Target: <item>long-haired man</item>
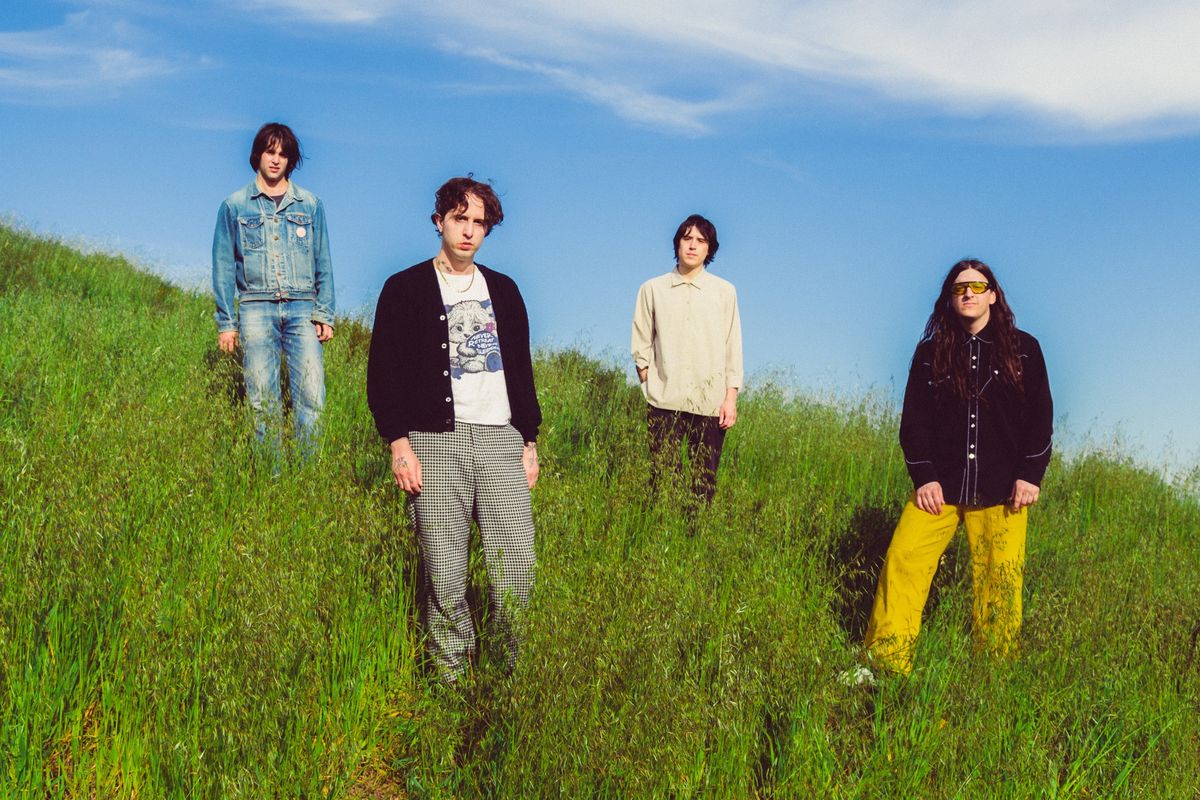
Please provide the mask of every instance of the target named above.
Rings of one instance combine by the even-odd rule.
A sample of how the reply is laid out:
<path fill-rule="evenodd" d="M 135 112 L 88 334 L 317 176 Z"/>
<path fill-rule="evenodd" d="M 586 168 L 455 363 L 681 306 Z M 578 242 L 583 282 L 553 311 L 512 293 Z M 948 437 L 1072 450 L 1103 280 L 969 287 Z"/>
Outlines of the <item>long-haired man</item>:
<path fill-rule="evenodd" d="M 947 275 L 911 364 L 902 411 L 900 441 L 915 491 L 904 508 L 890 544 L 880 578 L 865 643 L 874 660 L 892 671 L 906 674 L 912 670 L 913 650 L 929 588 L 940 558 L 960 523 L 964 526 L 971 552 L 974 632 L 981 648 L 1004 654 L 1012 650 L 1021 624 L 1021 600 L 1028 508 L 1038 500 L 1041 482 L 1051 456 L 1052 402 L 1044 359 L 1037 339 L 1015 326 L 1015 317 L 992 270 L 981 261 L 970 259 L 956 263 Z"/>

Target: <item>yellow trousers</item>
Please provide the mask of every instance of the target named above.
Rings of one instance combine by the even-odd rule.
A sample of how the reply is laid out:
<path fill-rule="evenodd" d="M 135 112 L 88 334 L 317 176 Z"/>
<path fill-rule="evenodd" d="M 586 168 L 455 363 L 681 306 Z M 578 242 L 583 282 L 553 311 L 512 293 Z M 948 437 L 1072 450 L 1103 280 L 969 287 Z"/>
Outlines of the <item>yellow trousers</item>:
<path fill-rule="evenodd" d="M 963 507 L 945 504 L 938 516 L 920 510 L 910 498 L 903 511 L 892 538 L 881 574 L 864 643 L 871 655 L 889 669 L 906 675 L 912 671 L 913 651 L 929 589 L 941 557 L 960 523 L 964 525 L 971 553 L 974 598 L 973 615 L 975 638 L 980 647 L 1004 655 L 1013 649 L 1022 619 L 1022 588 L 1028 509 L 1013 513 L 1006 505 L 986 507 Z"/>

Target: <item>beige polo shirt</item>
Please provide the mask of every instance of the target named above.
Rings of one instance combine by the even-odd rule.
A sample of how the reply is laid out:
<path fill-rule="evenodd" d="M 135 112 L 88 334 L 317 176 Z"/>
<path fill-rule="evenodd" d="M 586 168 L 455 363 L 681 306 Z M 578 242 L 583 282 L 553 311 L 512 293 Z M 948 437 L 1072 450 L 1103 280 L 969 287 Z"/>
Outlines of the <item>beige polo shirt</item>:
<path fill-rule="evenodd" d="M 632 325 L 631 351 L 637 368 L 648 367 L 648 377 L 642 386 L 647 402 L 659 408 L 709 416 L 717 416 L 728 388 L 742 388 L 743 366 L 740 320 L 735 287 L 729 282 L 704 269 L 688 283 L 675 270 L 646 281 L 639 289 Z"/>

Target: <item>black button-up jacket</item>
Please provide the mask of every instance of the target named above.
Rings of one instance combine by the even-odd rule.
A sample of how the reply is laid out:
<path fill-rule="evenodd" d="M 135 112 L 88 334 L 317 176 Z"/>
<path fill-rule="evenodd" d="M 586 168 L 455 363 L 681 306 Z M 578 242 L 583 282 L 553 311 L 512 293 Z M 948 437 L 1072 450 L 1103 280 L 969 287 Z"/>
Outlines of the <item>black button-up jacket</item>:
<path fill-rule="evenodd" d="M 443 432 L 455 429 L 448 326 L 435 268 L 431 259 L 392 275 L 383 287 L 375 314 L 367 370 L 367 400 L 380 435 L 389 442 L 408 436 L 411 431 Z M 508 276 L 477 264 L 486 281 L 496 320 L 512 425 L 528 443 L 536 440 L 542 417 L 534 384 L 527 310 L 515 282 Z"/>
<path fill-rule="evenodd" d="M 935 480 L 941 484 L 946 503 L 969 506 L 994 506 L 1009 500 L 1017 478 L 1039 486 L 1051 457 L 1052 401 L 1044 359 L 1037 339 L 1023 331 L 1017 330 L 1022 382 L 1020 390 L 1002 380 L 999 363 L 993 364 L 993 345 L 990 324 L 977 334 L 962 333 L 961 357 L 969 362 L 974 379 L 968 400 L 958 397 L 947 378 L 935 382 L 932 370 L 932 343 L 926 339 L 917 346 L 908 378 L 900 428 L 900 443 L 915 488 Z"/>

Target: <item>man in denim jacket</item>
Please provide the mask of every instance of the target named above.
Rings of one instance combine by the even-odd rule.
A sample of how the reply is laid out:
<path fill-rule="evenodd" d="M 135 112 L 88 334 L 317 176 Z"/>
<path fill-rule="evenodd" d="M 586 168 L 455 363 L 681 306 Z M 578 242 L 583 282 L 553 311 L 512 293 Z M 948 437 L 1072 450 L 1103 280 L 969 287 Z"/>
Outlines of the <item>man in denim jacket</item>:
<path fill-rule="evenodd" d="M 302 162 L 299 142 L 288 126 L 269 122 L 258 131 L 251 148 L 250 165 L 257 172 L 254 180 L 225 199 L 218 212 L 213 242 L 213 281 L 219 349 L 232 354 L 241 338 L 246 395 L 256 416 L 256 434 L 262 441 L 271 422 L 277 427 L 283 417 L 280 382 L 281 354 L 286 355 L 297 436 L 307 450 L 314 444 L 325 397 L 322 344 L 333 337 L 334 288 L 323 204 L 314 194 L 290 182 L 290 175 Z"/>

